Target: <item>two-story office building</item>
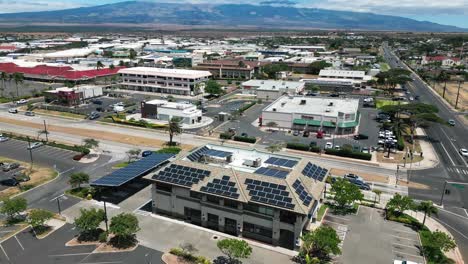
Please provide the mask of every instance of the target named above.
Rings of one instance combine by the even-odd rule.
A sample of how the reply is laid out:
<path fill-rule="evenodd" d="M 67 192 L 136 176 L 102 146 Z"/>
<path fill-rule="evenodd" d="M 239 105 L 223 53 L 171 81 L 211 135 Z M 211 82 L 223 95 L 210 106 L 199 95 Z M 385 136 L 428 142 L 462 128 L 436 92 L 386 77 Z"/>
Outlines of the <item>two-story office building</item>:
<path fill-rule="evenodd" d="M 278 127 L 303 131 L 310 131 L 315 132 L 320 130 L 326 133 L 337 134 L 352 134 L 356 132 L 359 125 L 360 118 L 359 111 L 359 99 L 341 99 L 326 97 L 282 96 L 262 110 L 262 124 L 267 124 L 272 122 L 276 123 Z"/>
<path fill-rule="evenodd" d="M 291 249 L 296 248 L 303 230 L 308 230 L 311 222 L 315 220 L 317 210 L 321 202 L 328 170 L 305 158 L 268 153 L 255 150 L 228 146 L 206 145 L 186 154 L 180 154 L 178 158 L 156 172 L 145 177 L 153 182 L 152 201 L 153 212 L 182 219 L 194 224 L 233 235 L 253 239 Z"/>
<path fill-rule="evenodd" d="M 128 68 L 119 70 L 121 81 L 120 85 L 124 89 L 148 92 L 182 95 L 195 95 L 203 92 L 204 82 L 208 80 L 211 75 L 209 71 L 188 70 L 182 69 L 171 69 L 147 67 L 137 67 L 133 68 Z"/>
<path fill-rule="evenodd" d="M 189 125 L 201 122 L 202 118 L 202 111 L 194 105 L 190 103 L 185 103 L 169 102 L 166 100 L 162 100 L 156 99 L 151 101 L 141 102 L 141 117 L 166 121 L 169 121 L 173 118 L 180 118 L 181 122 Z"/>

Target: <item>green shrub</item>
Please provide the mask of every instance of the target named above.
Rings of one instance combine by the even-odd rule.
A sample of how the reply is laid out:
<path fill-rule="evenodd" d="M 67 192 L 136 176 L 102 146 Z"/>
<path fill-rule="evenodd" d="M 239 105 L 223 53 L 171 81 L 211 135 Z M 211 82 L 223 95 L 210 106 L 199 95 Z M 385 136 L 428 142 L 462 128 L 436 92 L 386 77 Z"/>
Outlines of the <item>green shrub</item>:
<path fill-rule="evenodd" d="M 345 149 L 346 150 L 326 149 L 325 148 L 325 153 L 330 155 L 334 155 L 343 157 L 347 157 L 352 158 L 364 160 L 371 160 L 372 156 L 370 153 L 368 153 L 356 152 Z"/>
<path fill-rule="evenodd" d="M 319 153 L 321 150 L 319 146 L 313 146 L 311 147 L 310 148 L 310 152 L 312 152 Z"/>
<path fill-rule="evenodd" d="M 403 151 L 405 147 L 405 146 L 404 142 L 403 137 L 399 136 L 397 140 L 397 148 L 399 151 Z"/>
<path fill-rule="evenodd" d="M 305 144 L 293 142 L 288 142 L 286 146 L 286 148 L 298 150 L 309 151 L 310 146 Z"/>
<path fill-rule="evenodd" d="M 203 256 L 197 256 L 196 259 L 196 264 L 211 264 L 212 262 L 207 258 Z"/>
<path fill-rule="evenodd" d="M 181 150 L 181 148 L 177 147 L 167 147 L 160 149 L 156 151 L 155 152 L 155 153 L 172 154 L 178 154 Z"/>
<path fill-rule="evenodd" d="M 224 139 L 231 140 L 233 136 L 231 133 L 221 133 L 219 137 L 221 138 L 219 139 Z"/>
<path fill-rule="evenodd" d="M 107 238 L 108 236 L 107 232 L 102 232 L 100 233 L 98 238 L 99 242 L 103 243 L 107 242 Z"/>
<path fill-rule="evenodd" d="M 256 138 L 254 137 L 250 137 L 246 136 L 248 137 L 238 136 L 234 136 L 234 141 L 237 141 L 250 143 L 254 143 L 256 142 Z"/>
<path fill-rule="evenodd" d="M 253 101 L 245 105 L 238 109 L 239 114 L 241 114 L 245 111 L 251 107 L 256 104 L 256 101 Z"/>
<path fill-rule="evenodd" d="M 178 248 L 171 248 L 169 252 L 170 253 L 177 256 L 181 256 L 185 255 L 182 253 L 184 253 L 182 249 Z"/>

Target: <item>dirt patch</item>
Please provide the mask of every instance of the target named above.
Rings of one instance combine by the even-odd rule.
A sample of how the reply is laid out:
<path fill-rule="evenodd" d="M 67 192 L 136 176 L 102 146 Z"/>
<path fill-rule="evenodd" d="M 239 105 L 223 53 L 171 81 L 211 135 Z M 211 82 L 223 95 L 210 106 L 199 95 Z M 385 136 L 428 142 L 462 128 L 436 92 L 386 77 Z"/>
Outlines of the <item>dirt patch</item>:
<path fill-rule="evenodd" d="M 447 82 L 447 86 L 445 94 L 445 100 L 450 104 L 454 107 L 455 105 L 458 89 L 459 84 L 456 82 Z M 460 92 L 458 104 L 458 109 L 459 109 L 463 111 L 468 110 L 468 83 L 464 82 L 466 83 L 461 84 L 460 88 Z M 439 83 L 434 86 L 433 84 L 433 86 L 434 90 L 442 96 L 445 84 L 443 83 Z"/>
<path fill-rule="evenodd" d="M 405 181 L 399 181 L 397 185 L 404 186 L 411 188 L 420 189 L 429 190 L 430 188 L 430 187 L 424 184 L 413 182 L 409 182 L 409 183 Z"/>
<path fill-rule="evenodd" d="M 42 167 L 35 165 L 31 171 L 30 164 L 10 159 L 2 157 L 0 157 L 0 161 L 12 162 L 16 162 L 20 164 L 23 169 L 22 172 L 30 177 L 29 181 L 21 183 L 21 185 L 16 187 L 11 187 L 4 190 L 0 191 L 0 199 L 3 199 L 19 193 L 44 183 L 53 179 L 58 175 L 52 168 Z"/>
<path fill-rule="evenodd" d="M 162 257 L 163 262 L 167 264 L 193 264 L 193 262 L 188 261 L 182 258 L 172 254 L 168 253 L 164 253 Z"/>
<path fill-rule="evenodd" d="M 404 160 L 403 158 L 405 157 L 406 153 L 402 152 L 394 153 L 390 153 L 390 158 L 387 158 L 387 152 L 383 153 L 384 152 L 379 152 L 377 153 L 376 154 L 377 162 L 388 163 L 401 164 L 403 165 L 405 161 Z M 423 157 L 421 157 L 418 155 L 413 155 L 413 163 L 416 163 L 423 160 Z M 407 163 L 407 165 L 410 161 L 408 157 Z"/>
<path fill-rule="evenodd" d="M 65 245 L 68 246 L 85 246 L 94 245 L 98 246 L 102 243 L 98 241 L 81 241 L 80 243 L 76 237 L 66 243 Z"/>
<path fill-rule="evenodd" d="M 125 144 L 151 147 L 158 148 L 165 147 L 166 141 L 155 139 L 146 138 L 117 133 L 109 132 L 102 133 L 102 131 L 98 131 L 94 130 L 79 128 L 71 128 L 54 125 L 49 125 L 47 129 L 51 132 L 56 132 L 80 136 L 84 137 L 123 143 Z M 20 120 L 16 120 L 7 118 L 0 117 L 0 122 L 35 128 L 39 130 L 43 128 L 43 125 Z M 183 144 L 184 145 L 178 146 L 184 150 L 189 150 L 193 148 L 193 145 Z"/>
<path fill-rule="evenodd" d="M 341 176 L 341 177 L 348 173 L 353 173 L 360 176 L 361 177 L 366 181 L 373 182 L 388 183 L 389 179 L 388 176 L 376 174 L 371 174 L 359 172 L 360 171 L 347 170 L 332 168 L 330 171 L 331 174 L 335 176 Z"/>
<path fill-rule="evenodd" d="M 103 243 L 97 247 L 93 252 L 93 253 L 97 253 L 116 252 L 129 252 L 134 250 L 138 247 L 138 243 L 137 242 L 134 246 L 127 248 L 122 248 L 124 249 L 113 247 L 112 245 L 105 243 Z"/>

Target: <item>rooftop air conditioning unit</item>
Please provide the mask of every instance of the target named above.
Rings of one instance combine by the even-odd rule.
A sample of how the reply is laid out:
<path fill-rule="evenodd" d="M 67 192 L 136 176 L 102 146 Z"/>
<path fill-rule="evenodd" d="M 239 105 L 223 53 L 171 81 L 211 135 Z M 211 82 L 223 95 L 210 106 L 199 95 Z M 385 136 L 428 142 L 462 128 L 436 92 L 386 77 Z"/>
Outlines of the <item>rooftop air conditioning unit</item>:
<path fill-rule="evenodd" d="M 328 106 L 333 106 L 334 105 L 333 102 L 329 102 Z"/>
<path fill-rule="evenodd" d="M 284 106 L 286 103 L 287 102 L 282 102 L 281 105 L 283 108 Z"/>
<path fill-rule="evenodd" d="M 326 112 L 331 112 L 331 109 L 330 108 L 326 108 L 325 111 Z"/>
<path fill-rule="evenodd" d="M 301 99 L 300 104 L 301 105 L 305 105 L 306 104 L 306 100 L 305 99 Z"/>
<path fill-rule="evenodd" d="M 273 108 L 272 111 L 275 112 L 278 110 L 275 108 Z"/>

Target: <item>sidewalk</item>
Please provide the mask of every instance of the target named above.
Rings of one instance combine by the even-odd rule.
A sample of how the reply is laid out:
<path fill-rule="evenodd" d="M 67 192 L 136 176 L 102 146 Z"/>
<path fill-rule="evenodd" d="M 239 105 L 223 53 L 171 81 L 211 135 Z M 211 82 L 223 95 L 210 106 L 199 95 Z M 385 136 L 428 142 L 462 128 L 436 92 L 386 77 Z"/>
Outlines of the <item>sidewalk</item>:
<path fill-rule="evenodd" d="M 137 237 L 141 245 L 163 252 L 167 252 L 172 248 L 177 247 L 183 243 L 191 243 L 199 250 L 197 254 L 205 256 L 212 259 L 222 255 L 215 243 L 220 239 L 229 238 L 233 238 L 233 236 L 194 225 L 186 223 L 183 221 L 149 213 L 145 211 L 136 211 L 135 215 L 138 219 L 141 230 L 137 233 Z M 267 263 L 276 264 L 282 264 L 293 263 L 290 258 L 298 253 L 297 252 L 277 247 L 246 239 L 253 249 L 251 257 L 244 263 L 255 264 L 262 264 Z M 103 208 L 103 204 L 93 200 L 84 200 L 69 208 L 62 213 L 67 219 L 67 222 L 73 223 L 73 219 L 79 216 L 79 210 L 82 208 Z M 107 210 L 109 219 L 116 215 L 125 211 L 118 206 L 107 204 Z M 101 227 L 104 228 L 104 222 Z"/>
<path fill-rule="evenodd" d="M 426 220 L 425 225 L 431 232 L 439 230 L 447 234 L 451 237 L 453 237 L 449 231 L 442 225 L 431 217 L 427 217 Z M 455 248 L 455 249 L 445 253 L 447 257 L 448 257 L 454 260 L 456 264 L 464 264 L 464 261 L 458 247 Z M 424 214 L 420 212 L 408 211 L 407 213 L 411 216 L 415 218 L 420 222 L 422 223 L 423 222 Z"/>

